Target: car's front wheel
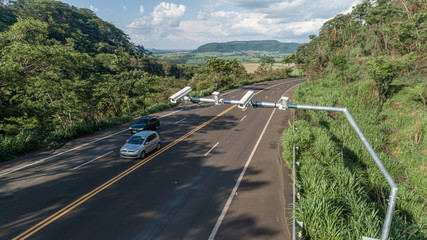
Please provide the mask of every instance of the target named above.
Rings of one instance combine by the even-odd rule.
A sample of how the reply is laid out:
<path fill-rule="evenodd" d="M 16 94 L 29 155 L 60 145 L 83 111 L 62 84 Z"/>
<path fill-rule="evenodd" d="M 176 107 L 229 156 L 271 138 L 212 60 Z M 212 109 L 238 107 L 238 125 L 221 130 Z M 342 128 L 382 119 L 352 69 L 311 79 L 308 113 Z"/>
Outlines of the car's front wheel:
<path fill-rule="evenodd" d="M 159 143 L 158 142 L 156 148 L 158 151 L 161 147 L 160 141 Z"/>
<path fill-rule="evenodd" d="M 145 151 L 142 151 L 140 157 L 142 159 L 144 159 L 146 154 L 145 155 Z"/>

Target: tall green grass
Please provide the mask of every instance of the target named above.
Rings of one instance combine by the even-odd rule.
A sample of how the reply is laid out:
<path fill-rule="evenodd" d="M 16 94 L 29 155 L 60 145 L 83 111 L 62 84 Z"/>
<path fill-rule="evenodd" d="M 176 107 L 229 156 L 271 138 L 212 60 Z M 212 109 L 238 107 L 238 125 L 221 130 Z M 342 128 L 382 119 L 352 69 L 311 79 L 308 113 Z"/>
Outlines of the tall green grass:
<path fill-rule="evenodd" d="M 282 139 L 283 157 L 291 164 L 293 140 L 300 150 L 296 157 L 301 166 L 297 171 L 297 181 L 301 186 L 301 198 L 296 205 L 297 212 L 296 219 L 304 222 L 305 236 L 309 239 L 360 239 L 364 236 L 380 239 L 390 188 L 354 131 L 341 113 L 296 110 L 297 120 L 294 124 L 298 129 L 294 136 L 292 129 L 284 132 Z M 294 102 L 298 104 L 347 107 L 360 128 L 399 187 L 398 198 L 393 218 L 390 239 L 427 239 L 427 181 L 426 160 L 427 148 L 425 138 L 427 131 L 427 115 L 422 102 L 414 94 L 411 90 L 415 84 L 404 82 L 408 79 L 398 79 L 395 83 L 393 92 L 380 113 L 376 110 L 377 98 L 373 92 L 372 83 L 364 79 L 344 85 L 334 74 L 299 86 L 295 91 Z"/>

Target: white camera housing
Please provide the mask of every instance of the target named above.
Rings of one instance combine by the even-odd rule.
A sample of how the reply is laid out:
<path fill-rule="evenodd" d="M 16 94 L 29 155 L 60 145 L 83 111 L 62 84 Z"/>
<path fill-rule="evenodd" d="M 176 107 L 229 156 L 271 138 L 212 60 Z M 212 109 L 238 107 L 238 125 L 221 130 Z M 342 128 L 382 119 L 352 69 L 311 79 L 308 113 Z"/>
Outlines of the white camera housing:
<path fill-rule="evenodd" d="M 224 104 L 220 97 L 220 92 L 219 92 L 216 91 L 212 93 L 215 104 L 216 105 L 222 105 Z"/>
<path fill-rule="evenodd" d="M 248 106 L 250 102 L 254 95 L 254 92 L 253 91 L 249 91 L 239 100 L 238 107 L 242 109 L 246 109 Z"/>
<path fill-rule="evenodd" d="M 288 108 L 289 102 L 289 98 L 284 96 L 282 96 L 279 103 L 280 103 L 279 105 L 279 109 L 283 110 L 287 110 Z"/>
<path fill-rule="evenodd" d="M 179 101 L 186 101 L 187 99 L 183 98 L 187 95 L 192 91 L 191 87 L 187 86 L 173 95 L 169 97 L 169 100 L 174 103 L 178 102 Z"/>

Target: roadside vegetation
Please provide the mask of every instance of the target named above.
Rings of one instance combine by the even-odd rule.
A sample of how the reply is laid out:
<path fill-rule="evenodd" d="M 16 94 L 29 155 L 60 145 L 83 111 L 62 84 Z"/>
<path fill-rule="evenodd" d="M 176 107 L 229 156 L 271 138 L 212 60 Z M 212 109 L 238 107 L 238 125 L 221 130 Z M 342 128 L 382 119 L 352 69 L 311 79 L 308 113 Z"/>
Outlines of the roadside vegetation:
<path fill-rule="evenodd" d="M 173 106 L 168 100 L 169 96 L 185 86 L 190 85 L 195 91 L 191 94 L 201 96 L 210 94 L 216 90 L 223 90 L 257 82 L 290 76 L 291 70 L 276 70 L 262 63 L 254 73 L 249 74 L 239 61 L 211 57 L 196 68 L 154 58 L 152 53 L 142 46 L 131 43 L 127 35 L 111 24 L 99 19 L 90 9 L 79 9 L 54 0 L 18 0 L 16 1 L 0 1 L 0 161 L 9 160 L 18 155 L 41 148 L 60 146 L 64 140 L 79 137 L 86 134 L 130 121 L 133 117 L 154 113 Z"/>
<path fill-rule="evenodd" d="M 297 87 L 294 97 L 294 103 L 298 104 L 343 107 L 347 108 L 399 187 L 398 197 L 391 227 L 390 239 L 427 239 L 427 111 L 426 107 L 427 91 L 426 69 L 427 9 L 425 1 L 412 0 L 402 1 L 379 1 L 365 1 L 354 7 L 351 13 L 337 16 L 323 25 L 318 36 L 312 36 L 309 43 L 300 46 L 297 52 L 285 58 L 284 63 L 294 62 L 309 77 L 309 81 Z M 300 199 L 296 204 L 297 212 L 296 219 L 303 222 L 305 239 L 362 239 L 362 236 L 380 239 L 390 188 L 382 175 L 344 116 L 340 113 L 296 110 L 295 135 L 291 129 L 284 132 L 282 139 L 283 155 L 291 167 L 293 140 L 299 148 L 296 158 L 300 163 L 297 173 L 297 182 L 300 186 Z"/>

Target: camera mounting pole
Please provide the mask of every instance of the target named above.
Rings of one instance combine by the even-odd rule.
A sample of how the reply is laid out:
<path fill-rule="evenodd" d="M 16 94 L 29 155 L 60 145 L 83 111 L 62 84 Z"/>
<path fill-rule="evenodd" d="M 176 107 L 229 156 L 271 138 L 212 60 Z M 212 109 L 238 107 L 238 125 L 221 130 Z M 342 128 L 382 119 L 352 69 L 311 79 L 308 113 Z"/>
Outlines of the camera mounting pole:
<path fill-rule="evenodd" d="M 357 124 L 347 108 L 317 106 L 294 104 L 289 104 L 289 97 L 282 96 L 279 102 L 265 102 L 251 101 L 254 95 L 254 91 L 249 91 L 239 100 L 220 99 L 220 92 L 213 92 L 213 98 L 205 98 L 189 97 L 188 94 L 192 91 L 190 87 L 186 87 L 181 90 L 169 98 L 169 100 L 175 103 L 179 101 L 186 102 L 192 102 L 196 103 L 201 102 L 208 102 L 216 104 L 214 105 L 233 104 L 237 104 L 242 110 L 246 110 L 249 105 L 255 108 L 259 107 L 268 108 L 277 108 L 281 110 L 286 110 L 290 108 L 295 109 L 323 111 L 339 112 L 343 113 L 350 124 L 382 174 L 390 186 L 390 193 L 384 222 L 382 231 L 381 240 L 387 240 L 390 232 L 390 229 L 398 191 L 398 188 L 391 176 L 388 172 Z M 294 223 L 295 225 L 295 218 Z"/>

